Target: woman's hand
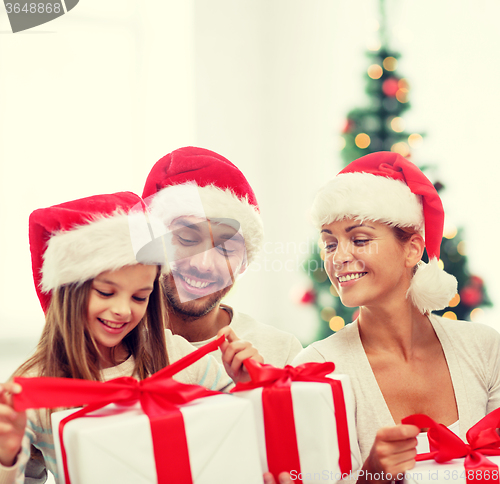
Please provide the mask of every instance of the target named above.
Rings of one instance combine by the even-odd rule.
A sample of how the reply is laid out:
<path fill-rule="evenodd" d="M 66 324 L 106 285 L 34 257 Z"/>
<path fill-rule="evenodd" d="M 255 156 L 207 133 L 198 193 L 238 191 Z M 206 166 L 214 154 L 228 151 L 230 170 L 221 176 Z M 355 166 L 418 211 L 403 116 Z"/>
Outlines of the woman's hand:
<path fill-rule="evenodd" d="M 278 477 L 279 477 L 279 482 L 277 483 L 274 478 L 272 474 L 268 472 L 267 472 L 263 474 L 264 484 L 292 484 L 293 482 L 291 478 L 289 473 L 285 472 L 280 473 Z"/>
<path fill-rule="evenodd" d="M 415 466 L 415 461 L 417 442 L 416 436 L 420 433 L 420 429 L 413 425 L 404 425 L 400 424 L 395 426 L 382 428 L 377 432 L 375 440 L 369 455 L 362 469 L 358 474 L 359 475 L 358 482 L 379 482 L 397 480 L 403 479 L 404 473 Z"/>
<path fill-rule="evenodd" d="M 248 358 L 252 358 L 260 363 L 264 362 L 262 357 L 249 341 L 240 340 L 229 326 L 225 327 L 220 329 L 217 335 L 219 337 L 224 334 L 227 338 L 222 344 L 220 348 L 222 353 L 222 361 L 229 376 L 236 382 L 244 382 L 250 379 L 249 375 L 242 362 Z"/>
<path fill-rule="evenodd" d="M 9 382 L 4 384 L 0 384 L 0 463 L 4 466 L 10 467 L 15 463 L 17 455 L 21 448 L 22 439 L 24 435 L 27 420 L 25 412 L 16 412 L 13 407 L 12 394 L 16 394 L 21 392 L 21 386 L 15 383 Z"/>

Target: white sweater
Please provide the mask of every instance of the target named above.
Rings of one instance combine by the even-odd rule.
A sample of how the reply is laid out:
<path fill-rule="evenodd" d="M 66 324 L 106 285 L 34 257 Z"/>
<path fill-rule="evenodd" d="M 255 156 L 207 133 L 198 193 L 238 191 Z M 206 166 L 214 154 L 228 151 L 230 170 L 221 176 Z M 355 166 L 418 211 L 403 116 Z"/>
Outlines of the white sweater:
<path fill-rule="evenodd" d="M 237 311 L 226 305 L 221 305 L 221 308 L 227 311 L 231 318 L 230 326 L 238 337 L 243 340 L 249 341 L 259 352 L 264 359 L 265 363 L 281 368 L 291 363 L 294 358 L 303 350 L 302 346 L 298 339 L 292 334 L 281 330 L 273 326 L 261 323 L 257 321 L 248 315 Z M 190 343 L 196 347 L 200 347 L 214 340 L 215 336 L 207 340 Z M 221 353 L 219 349 L 210 354 L 220 363 L 221 361 Z"/>
<path fill-rule="evenodd" d="M 500 334 L 486 325 L 462 321 L 454 321 L 431 315 L 430 320 L 443 349 L 450 373 L 457 403 L 459 418 L 459 436 L 464 439 L 467 430 L 488 413 L 500 406 Z M 355 409 L 358 440 L 363 461 L 367 458 L 378 429 L 395 424 L 378 385 L 361 343 L 357 322 L 353 322 L 338 332 L 323 340 L 314 343 L 309 346 L 294 359 L 293 365 L 312 361 L 316 362 L 333 361 L 336 366 L 336 372 L 350 375 L 355 398 Z"/>
<path fill-rule="evenodd" d="M 23 484 L 25 468 L 30 456 L 30 445 L 32 444 L 43 453 L 47 469 L 54 475 L 56 482 L 58 482 L 57 466 L 55 456 L 55 451 L 50 423 L 47 419 L 45 410 L 27 410 L 28 423 L 22 445 L 22 449 L 15 464 L 11 467 L 0 466 L 0 484 Z M 177 381 L 188 384 L 198 384 L 210 389 L 219 391 L 229 389 L 233 384 L 232 380 L 226 374 L 222 366 L 215 361 L 210 355 L 206 355 L 194 364 L 183 370 L 173 377 Z M 196 349 L 183 338 L 172 334 L 169 329 L 165 331 L 169 361 L 173 363 Z M 132 376 L 135 362 L 132 356 L 124 362 L 116 366 L 102 370 L 102 380 L 106 381 L 123 376 Z"/>

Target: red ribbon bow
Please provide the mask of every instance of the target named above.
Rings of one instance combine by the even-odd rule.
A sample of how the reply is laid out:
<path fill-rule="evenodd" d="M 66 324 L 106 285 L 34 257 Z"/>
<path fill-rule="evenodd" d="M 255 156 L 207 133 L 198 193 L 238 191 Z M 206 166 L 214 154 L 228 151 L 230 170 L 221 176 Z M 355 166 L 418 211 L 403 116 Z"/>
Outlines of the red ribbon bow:
<path fill-rule="evenodd" d="M 402 420 L 403 424 L 415 425 L 420 428 L 428 428 L 428 438 L 431 452 L 417 455 L 415 460 L 420 461 L 433 459 L 440 464 L 456 458 L 465 458 L 464 466 L 466 471 L 467 483 L 477 482 L 491 483 L 493 472 L 498 476 L 498 467 L 484 456 L 500 455 L 500 437 L 496 430 L 500 425 L 500 409 L 496 409 L 470 428 L 466 435 L 467 443 L 463 442 L 460 438 L 445 426 L 436 422 L 428 416 L 418 414 L 407 417 Z"/>
<path fill-rule="evenodd" d="M 263 387 L 262 397 L 266 444 L 269 470 L 277 481 L 279 472 L 294 470 L 300 472 L 300 463 L 295 426 L 291 393 L 291 383 L 295 381 L 327 383 L 331 386 L 334 404 L 340 453 L 339 462 L 340 469 L 342 474 L 348 474 L 352 471 L 351 453 L 344 396 L 341 381 L 325 377 L 334 371 L 335 367 L 334 362 L 318 363 L 307 363 L 294 367 L 288 365 L 283 368 L 276 368 L 270 365 L 260 364 L 254 360 L 246 360 L 244 363 L 252 381 L 237 384 L 230 392 L 246 391 L 257 388 Z"/>
<path fill-rule="evenodd" d="M 66 484 L 70 484 L 66 452 L 63 441 L 63 428 L 69 421 L 86 415 L 112 403 L 118 403 L 122 405 L 131 405 L 139 401 L 142 409 L 149 418 L 151 429 L 158 483 L 174 482 L 179 483 L 192 483 L 192 478 L 183 418 L 178 406 L 202 397 L 219 394 L 219 392 L 209 390 L 200 386 L 183 384 L 173 380 L 172 376 L 191 365 L 205 355 L 213 351 L 221 345 L 225 337 L 221 337 L 191 353 L 142 381 L 138 381 L 131 377 L 122 377 L 104 382 L 52 377 L 27 378 L 17 377 L 13 380 L 22 386 L 22 392 L 14 396 L 14 408 L 18 411 L 34 408 L 48 408 L 86 406 L 82 409 L 61 420 L 59 427 L 62 457 Z"/>

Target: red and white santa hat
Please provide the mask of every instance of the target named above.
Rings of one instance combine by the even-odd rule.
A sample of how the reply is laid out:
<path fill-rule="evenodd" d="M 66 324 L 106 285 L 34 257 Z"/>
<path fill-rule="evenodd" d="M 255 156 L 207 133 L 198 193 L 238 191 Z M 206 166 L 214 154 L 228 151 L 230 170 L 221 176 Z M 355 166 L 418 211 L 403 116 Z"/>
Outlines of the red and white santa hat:
<path fill-rule="evenodd" d="M 151 212 L 167 226 L 178 217 L 191 215 L 206 219 L 223 218 L 236 220 L 240 226 L 241 233 L 245 241 L 248 264 L 252 261 L 262 245 L 263 237 L 263 226 L 256 197 L 250 185 L 240 170 L 226 158 L 210 150 L 194 147 L 183 147 L 172 152 L 163 157 L 154 165 L 147 178 L 143 193 L 143 197 L 150 206 Z"/>
<path fill-rule="evenodd" d="M 151 218 L 145 214 L 144 203 L 140 197 L 130 192 L 121 192 L 113 194 L 97 195 L 36 210 L 29 217 L 29 238 L 35 287 L 44 312 L 48 309 L 51 298 L 51 291 L 63 285 L 73 283 L 82 283 L 106 271 L 115 270 L 138 263 L 136 255 L 139 249 L 151 241 L 159 229 L 158 225 L 151 231 Z M 148 260 L 144 257 L 139 260 L 143 263 L 161 264 L 162 261 Z"/>
<path fill-rule="evenodd" d="M 414 276 L 407 294 L 419 310 L 424 313 L 445 308 L 457 291 L 457 282 L 455 277 L 440 269 L 438 264 L 444 223 L 444 212 L 441 200 L 434 186 L 418 167 L 397 153 L 389 152 L 377 152 L 362 157 L 352 162 L 322 188 L 314 201 L 312 211 L 313 220 L 318 227 L 345 218 L 352 218 L 382 222 L 391 226 L 410 227 L 425 235 L 425 244 L 429 260 L 428 264 L 420 263 Z"/>

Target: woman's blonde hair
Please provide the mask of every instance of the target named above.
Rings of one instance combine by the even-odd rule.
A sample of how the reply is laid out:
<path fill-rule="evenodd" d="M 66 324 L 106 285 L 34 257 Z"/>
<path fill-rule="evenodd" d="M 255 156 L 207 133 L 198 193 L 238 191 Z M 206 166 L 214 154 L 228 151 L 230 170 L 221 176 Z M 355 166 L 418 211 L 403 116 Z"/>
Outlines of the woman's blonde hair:
<path fill-rule="evenodd" d="M 396 238 L 401 245 L 405 245 L 410 239 L 414 235 L 422 235 L 413 227 L 405 227 L 393 226 L 391 227 Z M 418 263 L 413 268 L 413 275 L 415 275 L 418 269 Z"/>
<path fill-rule="evenodd" d="M 88 280 L 82 284 L 75 283 L 62 286 L 53 291 L 50 305 L 46 315 L 44 329 L 34 354 L 16 371 L 15 375 L 35 374 L 38 376 L 71 378 L 101 381 L 99 363 L 99 350 L 88 328 L 87 310 L 92 280 Z M 166 314 L 164 309 L 158 270 L 145 314 L 139 323 L 122 341 L 129 354 L 134 357 L 135 363 L 134 374 L 141 380 L 147 377 L 168 365 L 168 359 L 164 328 L 164 318 Z M 111 356 L 114 360 L 114 351 Z"/>

